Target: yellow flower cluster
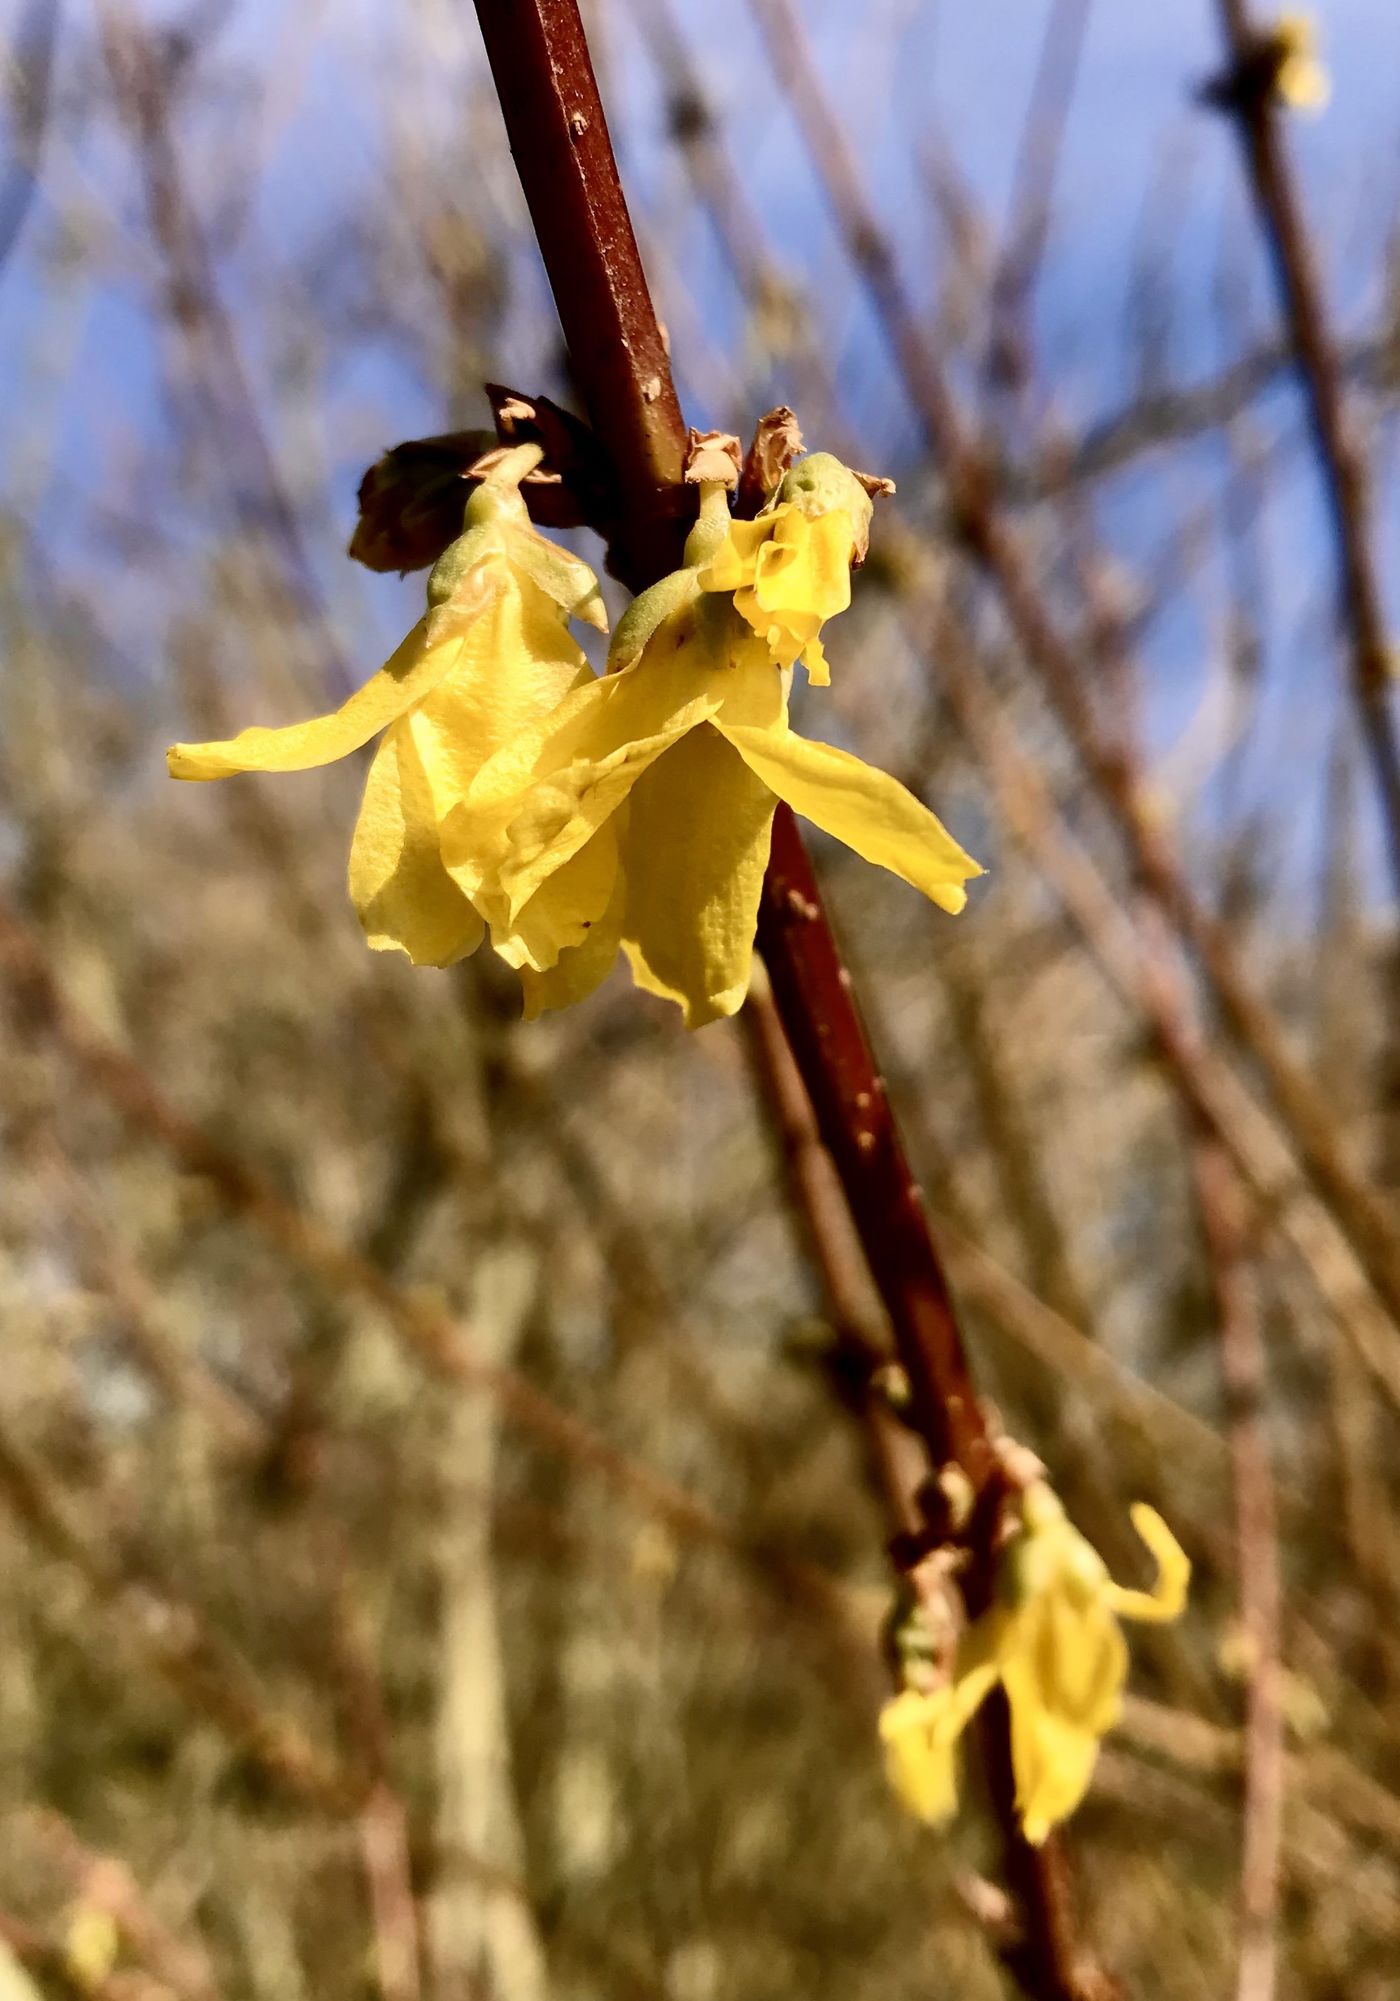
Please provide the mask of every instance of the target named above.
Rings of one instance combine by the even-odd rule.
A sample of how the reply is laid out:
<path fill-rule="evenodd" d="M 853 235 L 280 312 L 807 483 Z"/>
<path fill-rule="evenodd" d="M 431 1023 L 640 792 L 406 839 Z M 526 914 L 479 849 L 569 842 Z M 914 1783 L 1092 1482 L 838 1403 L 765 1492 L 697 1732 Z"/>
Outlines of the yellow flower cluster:
<path fill-rule="evenodd" d="M 967 1628 L 959 1645 L 952 1680 L 930 1692 L 908 1687 L 886 1704 L 879 1719 L 890 1781 L 906 1809 L 927 1823 L 942 1824 L 957 1810 L 956 1743 L 991 1689 L 1000 1681 L 1009 1703 L 1017 1807 L 1026 1839 L 1036 1846 L 1077 1808 L 1087 1791 L 1102 1738 L 1118 1719 L 1129 1660 L 1120 1620 L 1169 1621 L 1181 1615 L 1189 1583 L 1190 1563 L 1161 1517 L 1144 1504 L 1133 1507 L 1132 1522 L 1158 1563 L 1159 1577 L 1152 1593 L 1126 1589 L 1113 1583 L 1100 1556 L 1070 1522 L 1050 1486 L 1036 1482 L 1021 1497 L 1021 1521 L 1002 1555 L 996 1602 Z"/>
<path fill-rule="evenodd" d="M 848 753 L 799 737 L 787 720 L 792 666 L 802 656 L 814 684 L 828 682 L 820 627 L 850 602 L 850 565 L 864 549 L 872 504 L 857 478 L 824 454 L 800 461 L 758 521 L 733 522 L 722 486 L 707 486 L 681 569 L 638 597 L 618 626 L 604 676 L 595 677 L 567 628 L 570 616 L 603 622 L 593 573 L 531 528 L 518 487 L 539 453 L 525 446 L 505 455 L 467 504 L 465 532 L 433 569 L 427 614 L 388 663 L 335 714 L 283 729 L 249 729 L 228 743 L 174 746 L 169 769 L 180 779 L 303 769 L 342 757 L 381 733 L 351 851 L 349 888 L 372 947 L 402 949 L 416 964 L 447 965 L 476 949 L 489 926 L 493 948 L 522 975 L 527 1017 L 580 1000 L 600 984 L 622 949 L 640 986 L 677 1002 L 691 1026 L 736 1011 L 745 996 L 774 810 L 780 799 L 873 862 L 893 870 L 950 912 L 961 908 L 977 865 L 909 791 Z"/>

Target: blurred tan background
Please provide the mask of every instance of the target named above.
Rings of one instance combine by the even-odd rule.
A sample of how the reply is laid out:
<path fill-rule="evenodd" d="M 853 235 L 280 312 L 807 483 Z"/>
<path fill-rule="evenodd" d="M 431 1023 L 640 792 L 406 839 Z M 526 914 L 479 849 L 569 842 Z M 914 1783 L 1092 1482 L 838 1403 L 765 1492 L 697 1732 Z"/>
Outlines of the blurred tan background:
<path fill-rule="evenodd" d="M 885 1792 L 875 1731 L 891 1592 L 868 1351 L 882 1333 L 859 1270 L 828 1297 L 798 1200 L 804 1161 L 773 1132 L 742 1024 L 686 1034 L 620 977 L 582 1009 L 523 1029 L 511 979 L 484 960 L 441 975 L 365 951 L 343 885 L 359 771 L 176 789 L 163 780 L 164 743 L 308 714 L 372 671 L 415 614 L 423 579 L 374 578 L 345 560 L 359 473 L 397 439 L 485 421 L 484 379 L 568 397 L 558 340 L 468 6 L 24 4 L 3 12 L 9 160 L 0 183 L 0 362 L 7 378 L 0 519 L 0 1994 L 127 2001 L 595 2001 L 991 1996 L 1003 1991 L 990 1837 L 973 1796 L 951 1835 L 914 1828 Z M 1198 1566 L 1188 1618 L 1136 1640 L 1129 1707 L 1071 1832 L 1089 1936 L 1136 1997 L 1386 2001 L 1400 1982 L 1400 1751 L 1396 1422 L 1400 1383 L 1395 877 L 1374 775 L 1388 697 L 1353 702 L 1363 632 L 1335 580 L 1350 535 L 1384 614 L 1394 534 L 1396 137 L 1400 21 L 1359 0 L 1323 16 L 1333 107 L 1282 133 L 1336 341 L 1322 359 L 1375 477 L 1368 505 L 1339 522 L 1234 135 L 1193 93 L 1224 55 L 1206 6 L 827 4 L 748 0 L 592 0 L 589 34 L 690 420 L 739 428 L 786 400 L 812 443 L 898 479 L 807 725 L 899 773 L 990 867 L 957 922 L 825 843 L 817 855 L 949 1261 L 985 1391 L 1119 1575 L 1139 1575 L 1128 1502 L 1161 1508 Z M 948 479 L 947 408 L 976 447 L 992 552 Z"/>

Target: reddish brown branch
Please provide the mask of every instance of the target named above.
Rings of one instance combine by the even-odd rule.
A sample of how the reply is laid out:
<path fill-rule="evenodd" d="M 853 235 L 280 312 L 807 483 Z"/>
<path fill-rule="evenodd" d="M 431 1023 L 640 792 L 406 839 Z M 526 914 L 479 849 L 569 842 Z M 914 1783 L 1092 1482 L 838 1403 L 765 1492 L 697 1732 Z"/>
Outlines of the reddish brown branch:
<path fill-rule="evenodd" d="M 685 436 L 660 332 L 644 280 L 574 0 L 475 0 L 512 145 L 565 333 L 596 431 L 614 461 L 622 503 L 624 546 L 618 570 L 637 586 L 648 582 L 678 559 L 682 516 L 680 500 L 662 489 L 679 474 Z M 901 1140 L 795 821 L 779 809 L 758 934 L 780 1016 L 887 1311 L 933 1471 L 955 1456 L 983 1500 L 995 1493 L 995 1463 L 975 1397 L 951 1298 Z M 995 1782 L 992 1789 L 1007 1849 L 1007 1873 L 1021 1897 L 1019 1975 L 1030 1992 L 1046 2001 L 1079 2001 L 1102 1986 L 1076 1953 L 1063 1861 L 1055 1845 L 1032 1852 L 1020 1835 L 1010 1792 Z M 968 1604 L 976 1611 L 990 1587 L 985 1562 L 969 1571 Z M 1004 1715 L 995 1727 L 994 1780 L 1010 1755 Z"/>
<path fill-rule="evenodd" d="M 614 567 L 628 582 L 650 581 L 674 564 L 680 524 L 693 509 L 695 493 L 682 485 L 685 432 L 662 332 L 656 318 L 616 166 L 578 7 L 525 0 L 478 0 L 477 13 L 517 169 L 567 336 L 572 367 L 594 427 L 609 447 L 626 490 L 627 505 L 612 550 Z"/>
<path fill-rule="evenodd" d="M 890 1319 L 901 1361 L 908 1373 L 913 1406 L 934 1467 L 955 1459 L 980 1491 L 993 1473 L 993 1461 L 945 1276 L 932 1241 L 924 1206 L 829 923 L 825 917 L 811 864 L 791 813 L 779 807 L 759 921 L 759 943 L 786 1034 L 808 1092 L 823 1142 L 832 1158 Z"/>

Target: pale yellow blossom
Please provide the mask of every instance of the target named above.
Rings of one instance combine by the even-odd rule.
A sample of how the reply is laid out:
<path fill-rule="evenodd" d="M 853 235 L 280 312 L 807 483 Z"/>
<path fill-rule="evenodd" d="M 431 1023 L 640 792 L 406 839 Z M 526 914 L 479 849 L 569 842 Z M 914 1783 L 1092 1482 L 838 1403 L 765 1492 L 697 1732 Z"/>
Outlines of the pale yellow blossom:
<path fill-rule="evenodd" d="M 1158 1582 L 1150 1593 L 1114 1584 L 1100 1556 L 1070 1522 L 1051 1487 L 1038 1481 L 1021 1496 L 1021 1520 L 1000 1558 L 996 1600 L 963 1634 L 950 1682 L 929 1692 L 905 1689 L 885 1705 L 880 1725 L 891 1780 L 905 1807 L 930 1823 L 944 1822 L 956 1808 L 956 1742 L 987 1695 L 1000 1681 L 1009 1703 L 1017 1809 L 1027 1841 L 1037 1845 L 1081 1803 L 1090 1782 L 1101 1739 L 1118 1720 L 1129 1660 L 1121 1622 L 1175 1620 L 1185 1605 L 1190 1563 L 1158 1513 L 1140 1503 L 1131 1510 L 1133 1524 L 1158 1563 Z"/>
<path fill-rule="evenodd" d="M 247 772 L 292 772 L 336 762 L 383 733 L 367 779 L 348 864 L 351 896 L 372 948 L 402 950 L 417 964 L 445 966 L 473 951 L 483 937 L 483 917 L 442 866 L 439 823 L 492 753 L 558 704 L 591 671 L 567 627 L 570 615 L 605 627 L 595 577 L 583 562 L 536 533 L 529 522 L 518 484 L 541 456 L 534 446 L 507 453 L 466 503 L 464 533 L 442 556 L 429 577 L 427 611 L 387 663 L 334 713 L 280 728 L 250 727 L 228 742 L 173 745 L 167 757 L 176 778 L 206 780 Z"/>
<path fill-rule="evenodd" d="M 639 985 L 680 1005 L 691 1027 L 738 1009 L 746 993 L 774 811 L 780 799 L 874 863 L 891 869 L 950 912 L 963 907 L 965 881 L 981 871 L 931 813 L 896 781 L 847 752 L 801 737 L 788 723 L 791 662 L 804 644 L 810 660 L 820 624 L 848 595 L 848 573 L 869 516 L 869 499 L 846 468 L 820 456 L 788 476 L 763 533 L 796 521 L 790 556 L 761 566 L 758 555 L 774 546 L 731 521 L 723 488 L 709 485 L 683 567 L 637 599 L 617 627 L 606 677 L 577 688 L 554 711 L 518 732 L 478 773 L 443 827 L 443 855 L 454 880 L 512 947 L 526 983 L 528 1013 L 574 1002 L 604 977 L 621 945 Z M 565 960 L 581 925 L 588 944 Z"/>

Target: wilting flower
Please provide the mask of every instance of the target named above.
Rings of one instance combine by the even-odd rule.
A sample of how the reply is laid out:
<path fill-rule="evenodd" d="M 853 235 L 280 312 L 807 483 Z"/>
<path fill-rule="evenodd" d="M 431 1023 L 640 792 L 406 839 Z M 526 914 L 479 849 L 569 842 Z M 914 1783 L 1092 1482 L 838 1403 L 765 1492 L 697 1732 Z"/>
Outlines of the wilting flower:
<path fill-rule="evenodd" d="M 1131 1509 L 1132 1522 L 1157 1562 L 1159 1577 L 1151 1593 L 1120 1587 L 1111 1580 L 1102 1559 L 1070 1522 L 1050 1486 L 1036 1482 L 1022 1495 L 1021 1522 L 1000 1559 L 996 1601 L 963 1634 L 950 1684 L 927 1692 L 907 1688 L 885 1705 L 879 1722 L 890 1780 L 907 1809 L 933 1824 L 949 1819 L 956 1806 L 955 1747 L 960 1735 L 996 1682 L 1001 1682 L 1009 1702 L 1017 1808 L 1027 1840 L 1037 1845 L 1080 1804 L 1088 1787 L 1102 1737 L 1118 1720 L 1129 1661 L 1120 1620 L 1170 1621 L 1185 1607 L 1190 1563 L 1159 1514 L 1142 1504 Z"/>
<path fill-rule="evenodd" d="M 802 656 L 812 685 L 829 685 L 829 668 L 818 636 L 823 623 L 849 606 L 851 563 L 864 558 L 872 509 L 871 499 L 849 471 L 829 455 L 815 454 L 800 463 L 785 479 L 778 503 L 751 521 L 730 521 L 724 540 L 699 575 L 703 589 L 732 593 L 736 610 L 767 643 L 773 661 L 788 669 Z"/>
<path fill-rule="evenodd" d="M 1328 73 L 1319 56 L 1317 31 L 1312 16 L 1299 12 L 1289 12 L 1281 16 L 1273 27 L 1272 36 L 1277 65 L 1274 72 L 1274 89 L 1281 102 L 1292 109 L 1307 112 L 1322 112 L 1330 100 L 1331 88 Z"/>
<path fill-rule="evenodd" d="M 790 728 L 787 711 L 792 662 L 805 646 L 811 660 L 821 622 L 848 600 L 850 563 L 863 548 L 871 503 L 855 478 L 832 459 L 817 456 L 787 475 L 772 512 L 753 524 L 732 523 L 722 487 L 706 487 L 683 567 L 637 599 L 617 628 L 605 677 L 575 690 L 550 714 L 526 726 L 481 769 L 443 827 L 443 857 L 456 882 L 510 945 L 525 980 L 527 1013 L 578 1000 L 605 976 L 621 944 L 638 985 L 680 1004 L 691 1027 L 736 1010 L 745 998 L 773 816 L 780 799 L 869 860 L 891 869 L 950 912 L 963 907 L 965 881 L 981 871 L 933 815 L 897 782 L 846 752 L 804 739 Z"/>
<path fill-rule="evenodd" d="M 405 951 L 416 964 L 448 965 L 474 950 L 483 938 L 483 918 L 441 864 L 439 822 L 494 751 L 555 706 L 582 677 L 593 678 L 566 624 L 571 615 L 607 629 L 594 577 L 587 565 L 532 530 L 518 484 L 539 460 L 539 448 L 525 445 L 504 455 L 467 502 L 464 534 L 439 558 L 428 583 L 428 610 L 388 662 L 335 713 L 281 729 L 251 727 L 229 742 L 174 746 L 167 755 L 172 776 L 208 780 L 247 771 L 296 771 L 335 762 L 384 732 L 369 772 L 348 866 L 351 895 L 372 947 Z"/>

